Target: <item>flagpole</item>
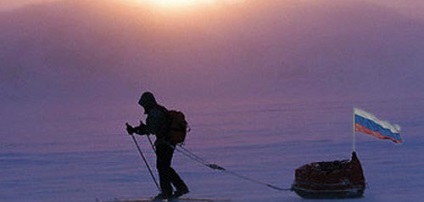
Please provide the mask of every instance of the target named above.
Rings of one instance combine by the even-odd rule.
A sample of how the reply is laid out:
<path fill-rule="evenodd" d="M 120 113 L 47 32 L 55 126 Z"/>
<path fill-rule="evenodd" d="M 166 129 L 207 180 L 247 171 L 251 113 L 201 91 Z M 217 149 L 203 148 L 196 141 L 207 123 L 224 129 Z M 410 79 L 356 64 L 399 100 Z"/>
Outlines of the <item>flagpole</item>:
<path fill-rule="evenodd" d="M 356 148 L 355 143 L 356 139 L 355 141 L 356 137 L 355 139 L 355 111 L 353 108 L 353 114 L 352 112 L 353 116 L 352 122 L 353 124 L 353 130 L 352 135 L 353 133 L 352 137 L 353 135 L 352 142 L 353 140 L 352 147 L 352 152 L 355 152 Z"/>

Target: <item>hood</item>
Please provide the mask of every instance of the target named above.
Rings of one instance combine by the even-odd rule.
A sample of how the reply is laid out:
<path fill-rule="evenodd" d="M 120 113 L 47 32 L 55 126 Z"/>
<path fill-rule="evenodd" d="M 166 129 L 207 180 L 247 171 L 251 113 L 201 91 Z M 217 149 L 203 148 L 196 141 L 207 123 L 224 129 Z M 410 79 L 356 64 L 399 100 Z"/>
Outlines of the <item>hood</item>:
<path fill-rule="evenodd" d="M 146 114 L 150 109 L 151 109 L 157 105 L 156 99 L 155 99 L 154 95 L 150 92 L 144 92 L 141 96 L 138 103 L 140 105 L 144 108 Z"/>

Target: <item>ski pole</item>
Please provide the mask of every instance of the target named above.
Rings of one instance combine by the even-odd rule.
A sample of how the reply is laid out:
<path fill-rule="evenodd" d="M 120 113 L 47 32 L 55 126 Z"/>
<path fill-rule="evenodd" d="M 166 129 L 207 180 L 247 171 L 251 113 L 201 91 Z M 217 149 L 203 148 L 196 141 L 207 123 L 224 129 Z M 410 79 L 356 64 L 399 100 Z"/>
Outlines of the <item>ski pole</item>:
<path fill-rule="evenodd" d="M 151 140 L 149 135 L 147 135 L 147 138 L 151 146 L 153 151 L 156 152 L 156 150 L 154 144 L 152 142 L 152 140 Z"/>
<path fill-rule="evenodd" d="M 156 186 L 160 193 L 161 191 L 161 190 L 151 169 L 142 151 L 141 150 L 141 149 L 134 135 L 131 135 L 134 142 L 137 147 L 138 150 L 146 166 L 147 167 L 150 174 Z"/>

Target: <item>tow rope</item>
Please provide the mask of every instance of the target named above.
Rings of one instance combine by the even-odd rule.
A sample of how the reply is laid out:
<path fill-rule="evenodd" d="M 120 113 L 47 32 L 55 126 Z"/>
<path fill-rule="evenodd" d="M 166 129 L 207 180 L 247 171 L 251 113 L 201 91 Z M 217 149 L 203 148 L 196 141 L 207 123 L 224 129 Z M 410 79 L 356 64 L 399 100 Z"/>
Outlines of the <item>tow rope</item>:
<path fill-rule="evenodd" d="M 247 181 L 265 186 L 279 191 L 292 191 L 292 189 L 290 188 L 283 188 L 270 184 L 251 178 L 240 174 L 233 171 L 228 170 L 223 167 L 216 164 L 211 163 L 205 160 L 192 152 L 185 148 L 181 145 L 177 146 L 169 145 L 179 152 L 189 158 L 214 170 L 216 170 L 224 172 Z"/>
<path fill-rule="evenodd" d="M 205 160 L 192 152 L 181 145 L 176 146 L 169 144 L 168 145 L 185 156 L 193 160 L 194 161 L 199 163 L 211 169 L 221 171 L 247 181 L 249 181 L 256 184 L 262 185 L 275 190 L 282 191 L 292 191 L 292 189 L 290 188 L 283 188 L 267 183 L 248 177 L 240 174 L 233 171 L 228 170 L 223 167 L 216 164 L 211 163 Z M 155 152 L 155 148 L 150 138 L 147 134 L 147 138 L 152 147 L 152 148 Z"/>

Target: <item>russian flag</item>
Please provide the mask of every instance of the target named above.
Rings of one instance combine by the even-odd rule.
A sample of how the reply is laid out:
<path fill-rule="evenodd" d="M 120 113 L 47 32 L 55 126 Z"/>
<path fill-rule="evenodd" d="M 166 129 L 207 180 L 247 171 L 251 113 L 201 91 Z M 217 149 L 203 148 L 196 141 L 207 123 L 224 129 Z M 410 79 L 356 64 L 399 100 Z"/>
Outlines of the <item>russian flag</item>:
<path fill-rule="evenodd" d="M 402 140 L 400 136 L 400 126 L 398 125 L 393 125 L 385 121 L 380 120 L 373 115 L 367 112 L 360 109 L 354 108 L 354 127 L 355 131 L 356 131 L 374 136 L 380 139 L 388 139 L 398 144 L 402 142 Z"/>

